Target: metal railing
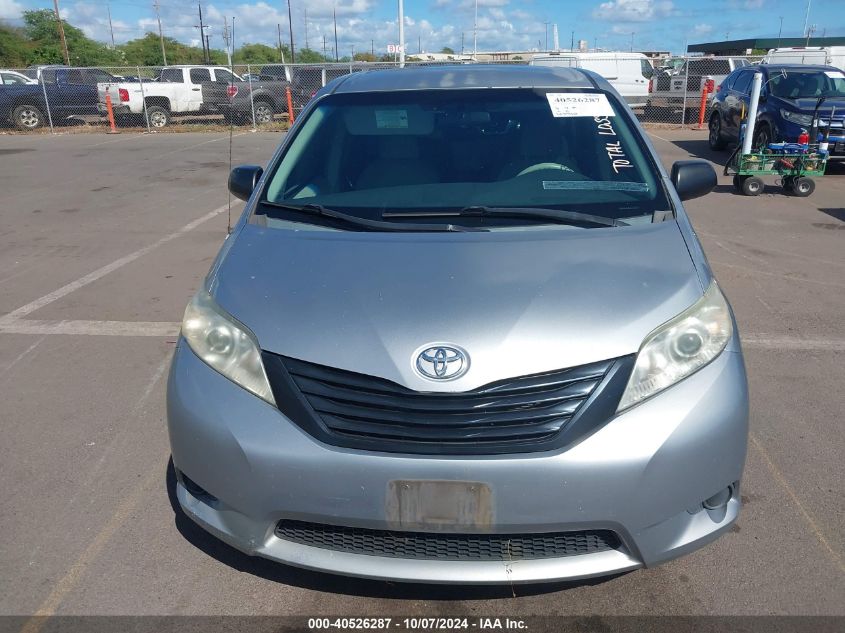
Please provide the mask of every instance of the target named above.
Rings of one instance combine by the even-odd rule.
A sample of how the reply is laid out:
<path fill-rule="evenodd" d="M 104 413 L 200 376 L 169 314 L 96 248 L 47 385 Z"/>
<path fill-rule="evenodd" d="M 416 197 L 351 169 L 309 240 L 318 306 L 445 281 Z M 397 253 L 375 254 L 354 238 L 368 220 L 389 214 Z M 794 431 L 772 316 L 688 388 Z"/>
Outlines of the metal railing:
<path fill-rule="evenodd" d="M 0 85 L 0 125 L 25 132 L 66 131 L 75 127 L 90 130 L 138 128 L 146 131 L 212 130 L 233 125 L 264 129 L 284 130 L 320 87 L 342 75 L 375 70 L 401 70 L 397 62 L 350 62 L 317 64 L 237 64 L 230 68 L 225 66 L 111 67 L 85 68 L 42 67 L 17 70 L 39 81 L 31 85 Z M 609 79 L 643 123 L 671 126 L 706 125 L 715 90 L 729 73 L 739 66 L 759 62 L 759 57 L 679 57 L 666 60 L 663 66 L 655 68 L 628 54 L 587 55 L 562 52 L 544 56 L 534 63 L 559 67 L 574 66 L 593 70 Z M 456 61 L 410 62 L 404 68 L 465 63 Z M 528 64 L 528 60 L 516 62 L 489 62 L 499 64 Z M 109 86 L 106 100 L 102 87 Z"/>

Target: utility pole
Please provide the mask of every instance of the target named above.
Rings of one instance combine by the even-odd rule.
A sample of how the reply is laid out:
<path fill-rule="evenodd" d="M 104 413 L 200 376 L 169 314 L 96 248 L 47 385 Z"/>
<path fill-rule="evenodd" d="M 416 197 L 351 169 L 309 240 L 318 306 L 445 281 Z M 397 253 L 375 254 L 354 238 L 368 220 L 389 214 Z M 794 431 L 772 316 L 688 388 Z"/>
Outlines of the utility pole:
<path fill-rule="evenodd" d="M 403 0 L 398 0 L 398 10 L 399 32 L 399 58 L 400 68 L 404 67 L 405 56 L 404 23 L 404 4 Z"/>
<path fill-rule="evenodd" d="M 808 34 L 808 25 L 809 15 L 811 7 L 811 0 L 807 0 L 807 5 L 806 9 L 804 27 L 801 35 Z M 809 36 L 808 39 L 809 41 Z"/>
<path fill-rule="evenodd" d="M 780 48 L 782 31 L 782 28 L 784 16 L 779 16 L 780 24 L 779 30 L 777 47 Z"/>
<path fill-rule="evenodd" d="M 633 52 L 634 37 L 635 33 L 636 32 L 632 32 L 631 34 L 631 38 L 630 51 Z"/>
<path fill-rule="evenodd" d="M 338 48 L 337 28 L 336 11 L 336 5 L 333 9 L 334 33 L 335 46 L 334 47 L 335 58 L 336 62 L 339 61 Z"/>
<path fill-rule="evenodd" d="M 287 0 L 287 4 L 289 20 L 290 51 L 291 57 L 291 63 L 295 63 L 295 56 L 294 43 L 292 23 L 292 17 L 290 0 Z"/>
<path fill-rule="evenodd" d="M 374 58 L 375 57 L 374 52 L 374 39 L 371 39 L 371 54 Z"/>
<path fill-rule="evenodd" d="M 324 60 L 326 57 L 326 38 L 324 33 L 322 36 L 322 48 Z"/>
<path fill-rule="evenodd" d="M 115 48 L 115 44 L 113 28 L 111 16 L 110 11 L 110 3 L 107 3 L 107 7 L 108 21 L 110 30 L 111 42 L 111 46 L 113 50 Z"/>
<path fill-rule="evenodd" d="M 209 42 L 210 38 L 210 34 L 206 34 L 205 39 L 206 48 L 207 62 L 205 63 L 209 64 L 211 63 L 210 56 L 210 46 Z"/>
<path fill-rule="evenodd" d="M 277 23 L 278 43 L 279 52 L 282 63 L 284 63 L 284 58 L 282 50 L 282 44 L 281 35 L 280 24 Z"/>
<path fill-rule="evenodd" d="M 465 54 L 464 53 L 464 33 L 462 30 L 461 37 L 461 55 Z"/>
<path fill-rule="evenodd" d="M 310 49 L 308 37 L 308 26 L 307 7 L 305 7 L 304 10 L 304 15 L 305 37 L 305 47 L 306 49 Z"/>
<path fill-rule="evenodd" d="M 422 52 L 421 45 L 421 35 L 418 35 L 418 53 L 420 53 Z"/>
<path fill-rule="evenodd" d="M 206 65 L 210 64 L 209 55 L 206 46 L 205 29 L 206 27 L 203 23 L 201 4 L 202 3 L 198 2 L 199 21 L 199 25 L 194 27 L 199 29 L 199 37 L 202 45 L 204 62 Z"/>
<path fill-rule="evenodd" d="M 817 29 L 816 24 L 812 24 L 807 31 L 806 43 L 805 46 L 809 46 L 811 37 L 815 33 Z"/>
<path fill-rule="evenodd" d="M 163 61 L 163 63 L 166 67 L 167 61 L 161 23 L 159 7 L 160 7 L 158 0 L 155 0 L 153 5 L 157 16 L 158 27 Z"/>
<path fill-rule="evenodd" d="M 571 42 L 570 51 L 574 51 L 574 29 L 571 33 Z"/>
<path fill-rule="evenodd" d="M 70 65 L 69 54 L 66 41 L 65 36 L 62 19 L 61 20 L 59 8 L 58 0 L 54 0 L 54 8 L 57 21 L 58 25 L 58 29 L 63 51 L 65 62 L 66 65 Z"/>
<path fill-rule="evenodd" d="M 222 37 L 224 40 L 226 48 L 227 60 L 229 66 L 232 67 L 232 52 L 230 49 L 230 42 L 228 26 L 228 21 L 224 16 L 224 28 L 222 33 Z"/>
<path fill-rule="evenodd" d="M 473 58 L 477 60 L 477 33 L 478 11 L 478 0 L 475 0 L 474 26 L 473 27 Z"/>

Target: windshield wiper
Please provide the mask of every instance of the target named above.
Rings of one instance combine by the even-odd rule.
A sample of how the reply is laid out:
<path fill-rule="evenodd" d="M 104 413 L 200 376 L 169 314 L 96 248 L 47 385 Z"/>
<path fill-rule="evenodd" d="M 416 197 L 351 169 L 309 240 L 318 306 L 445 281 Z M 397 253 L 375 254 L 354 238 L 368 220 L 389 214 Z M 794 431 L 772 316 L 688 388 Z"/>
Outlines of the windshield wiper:
<path fill-rule="evenodd" d="M 551 221 L 555 223 L 572 225 L 585 224 L 592 224 L 600 226 L 629 226 L 627 222 L 617 219 L 571 211 L 537 207 L 503 207 L 470 206 L 457 210 L 442 210 L 411 212 L 385 212 L 382 216 L 383 218 L 414 217 L 425 218 L 448 217 L 488 217 L 511 218 L 533 218 Z"/>
<path fill-rule="evenodd" d="M 334 220 L 353 226 L 373 231 L 412 232 L 448 232 L 485 231 L 486 229 L 459 226 L 451 224 L 423 224 L 401 223 L 367 219 L 348 214 L 315 204 L 299 205 L 261 200 L 259 205 L 276 209 L 283 209 Z"/>

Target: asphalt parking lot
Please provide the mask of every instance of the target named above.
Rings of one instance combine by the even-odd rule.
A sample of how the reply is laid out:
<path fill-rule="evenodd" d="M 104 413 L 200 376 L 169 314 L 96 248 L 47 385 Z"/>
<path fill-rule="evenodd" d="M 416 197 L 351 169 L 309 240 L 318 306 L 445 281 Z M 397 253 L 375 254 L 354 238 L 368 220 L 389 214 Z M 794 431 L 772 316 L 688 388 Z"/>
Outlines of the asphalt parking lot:
<path fill-rule="evenodd" d="M 362 581 L 307 572 L 240 555 L 195 527 L 174 507 L 164 404 L 166 373 L 184 306 L 200 282 L 227 232 L 228 134 L 79 134 L 59 136 L 0 136 L 0 423 L 4 438 L 0 446 L 0 614 L 126 614 L 465 615 L 764 614 L 845 615 L 845 435 L 842 431 L 845 388 L 845 168 L 832 169 L 809 199 L 789 198 L 772 187 L 755 200 L 738 195 L 724 176 L 715 192 L 687 205 L 711 263 L 735 309 L 744 341 L 752 398 L 751 438 L 743 485 L 744 510 L 734 530 L 701 551 L 662 566 L 589 583 L 493 588 L 429 587 Z M 709 152 L 704 131 L 655 130 L 651 138 L 666 163 L 689 156 L 725 160 Z M 233 138 L 234 163 L 264 163 L 280 139 L 280 134 L 241 132 Z"/>

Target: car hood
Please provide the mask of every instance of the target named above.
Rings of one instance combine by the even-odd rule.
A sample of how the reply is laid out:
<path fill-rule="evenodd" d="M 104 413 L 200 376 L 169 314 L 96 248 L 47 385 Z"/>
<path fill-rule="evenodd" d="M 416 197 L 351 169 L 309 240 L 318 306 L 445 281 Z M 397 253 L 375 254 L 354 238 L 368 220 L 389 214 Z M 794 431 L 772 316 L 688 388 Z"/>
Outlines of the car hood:
<path fill-rule="evenodd" d="M 385 378 L 419 391 L 465 391 L 504 378 L 538 373 L 633 354 L 649 332 L 693 304 L 703 291 L 676 221 L 620 228 L 452 233 L 396 233 L 282 230 L 247 223 L 226 247 L 209 279 L 209 289 L 222 307 L 253 331 L 262 349 L 306 361 Z M 418 352 L 434 344 L 452 344 L 465 349 L 471 359 L 469 372 L 455 381 L 437 382 L 421 377 L 413 367 Z"/>

